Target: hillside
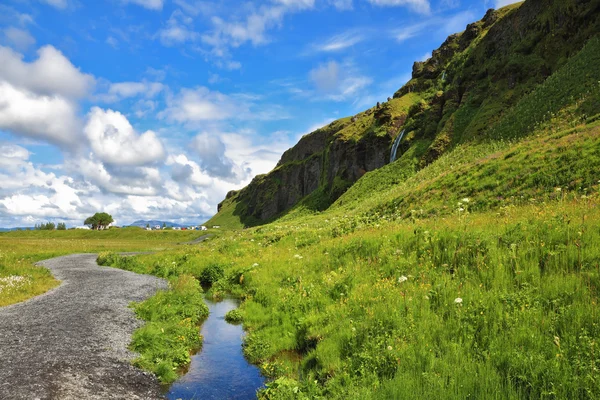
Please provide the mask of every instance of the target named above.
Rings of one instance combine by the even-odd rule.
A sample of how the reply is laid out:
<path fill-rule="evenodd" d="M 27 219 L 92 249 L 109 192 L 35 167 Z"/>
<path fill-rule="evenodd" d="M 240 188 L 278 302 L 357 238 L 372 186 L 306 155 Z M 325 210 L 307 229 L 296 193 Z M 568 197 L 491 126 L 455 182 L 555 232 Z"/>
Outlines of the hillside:
<path fill-rule="evenodd" d="M 266 175 L 257 176 L 246 188 L 229 194 L 219 206 L 219 213 L 208 223 L 234 227 L 259 225 L 281 217 L 291 218 L 324 210 L 345 207 L 354 202 L 355 206 L 364 208 L 363 201 L 372 202 L 371 195 L 403 185 L 410 176 L 435 170 L 427 167 L 445 159 L 455 163 L 472 162 L 550 125 L 554 131 L 573 126 L 581 122 L 592 122 L 598 113 L 599 82 L 597 39 L 593 39 L 600 31 L 600 4 L 599 0 L 573 1 L 529 0 L 497 10 L 489 10 L 481 20 L 468 25 L 465 31 L 451 36 L 424 62 L 414 63 L 412 78 L 386 102 L 351 117 L 343 118 L 303 137 L 297 145 L 285 152 L 275 169 Z M 390 155 L 394 142 L 401 134 L 396 160 L 390 165 Z"/>

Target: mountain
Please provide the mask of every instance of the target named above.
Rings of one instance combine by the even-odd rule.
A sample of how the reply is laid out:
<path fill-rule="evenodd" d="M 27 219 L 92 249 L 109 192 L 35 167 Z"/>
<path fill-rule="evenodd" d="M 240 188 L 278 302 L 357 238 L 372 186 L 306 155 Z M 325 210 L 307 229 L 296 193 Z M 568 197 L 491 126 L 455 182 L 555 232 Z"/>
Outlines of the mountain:
<path fill-rule="evenodd" d="M 148 225 L 151 227 L 159 226 L 162 227 L 164 223 L 168 227 L 187 227 L 191 225 L 187 224 L 189 225 L 183 225 L 167 221 L 153 220 L 138 220 L 129 225 L 130 226 L 135 226 L 139 227 L 144 228 Z"/>
<path fill-rule="evenodd" d="M 230 192 L 218 208 L 218 213 L 208 223 L 226 226 L 255 226 L 283 217 L 348 207 L 363 207 L 365 201 L 373 201 L 408 181 L 413 176 L 429 174 L 437 179 L 449 173 L 444 167 L 475 162 L 488 163 L 493 152 L 535 136 L 594 122 L 600 111 L 600 38 L 600 0 L 529 0 L 494 10 L 489 10 L 481 20 L 468 25 L 463 32 L 449 36 L 427 61 L 414 63 L 412 78 L 387 101 L 353 116 L 340 119 L 303 137 L 294 147 L 285 152 L 273 171 L 258 176 L 244 189 Z M 548 191 L 558 186 L 596 183 L 589 165 L 582 171 L 565 171 L 555 176 L 551 170 L 535 182 L 520 176 L 510 177 L 533 194 Z M 420 204 L 412 192 L 390 195 L 373 207 L 381 209 L 402 207 L 404 213 Z M 467 186 L 457 187 L 451 182 L 457 193 L 474 196 L 494 193 L 496 198 L 510 195 L 510 189 L 497 194 L 491 183 L 478 192 Z M 497 170 L 480 179 L 501 182 L 493 177 Z M 430 187 L 422 196 L 434 196 Z M 532 164 L 531 168 L 544 168 L 543 164 Z M 393 147 L 397 156 L 390 164 Z M 482 200 L 478 207 L 492 206 Z M 475 172 L 469 168 L 464 174 Z"/>

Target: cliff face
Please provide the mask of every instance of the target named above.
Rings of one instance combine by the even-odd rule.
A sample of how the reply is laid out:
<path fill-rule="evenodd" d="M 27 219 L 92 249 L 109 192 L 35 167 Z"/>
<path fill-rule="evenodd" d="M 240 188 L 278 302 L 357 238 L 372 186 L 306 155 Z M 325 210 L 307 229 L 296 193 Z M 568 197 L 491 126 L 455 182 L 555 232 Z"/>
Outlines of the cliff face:
<path fill-rule="evenodd" d="M 234 201 L 238 204 L 236 212 L 247 226 L 271 219 L 294 206 L 313 193 L 312 201 L 309 206 L 316 210 L 325 208 L 338 198 L 348 187 L 367 172 L 381 167 L 389 161 L 390 146 L 406 116 L 409 107 L 417 97 L 409 95 L 408 99 L 394 99 L 387 103 L 366 111 L 351 118 L 344 118 L 303 137 L 297 145 L 285 152 L 274 170 L 266 175 L 257 176 L 247 187 L 238 192 L 230 193 L 225 201 L 219 205 L 219 212 L 225 202 Z"/>
<path fill-rule="evenodd" d="M 227 212 L 248 226 L 267 222 L 299 204 L 312 210 L 324 210 L 367 172 L 377 169 L 388 163 L 392 143 L 401 131 L 405 132 L 400 155 L 408 149 L 418 168 L 423 168 L 454 146 L 474 140 L 512 139 L 526 135 L 528 127 L 519 128 L 506 137 L 494 137 L 494 125 L 522 98 L 543 82 L 583 47 L 588 39 L 600 32 L 600 0 L 529 0 L 497 10 L 489 10 L 482 20 L 469 24 L 464 32 L 452 35 L 424 62 L 416 62 L 413 66 L 412 79 L 384 103 L 351 117 L 341 119 L 303 137 L 297 145 L 285 152 L 274 170 L 265 175 L 258 176 L 244 189 L 229 194 L 219 206 L 219 213 Z"/>

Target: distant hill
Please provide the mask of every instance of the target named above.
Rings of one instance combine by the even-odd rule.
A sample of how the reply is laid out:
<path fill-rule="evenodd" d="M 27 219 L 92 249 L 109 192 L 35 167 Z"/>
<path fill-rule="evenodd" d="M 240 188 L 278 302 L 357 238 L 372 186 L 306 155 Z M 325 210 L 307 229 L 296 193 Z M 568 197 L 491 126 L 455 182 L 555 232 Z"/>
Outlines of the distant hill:
<path fill-rule="evenodd" d="M 19 230 L 32 230 L 35 228 L 33 227 L 15 227 L 11 228 L 0 228 L 0 232 L 7 232 Z"/>
<path fill-rule="evenodd" d="M 135 226 L 145 228 L 148 224 L 152 227 L 158 225 L 162 227 L 164 223 L 168 227 L 187 227 L 194 224 L 188 224 L 184 225 L 171 222 L 167 221 L 153 220 L 138 220 L 129 225 L 130 226 Z"/>

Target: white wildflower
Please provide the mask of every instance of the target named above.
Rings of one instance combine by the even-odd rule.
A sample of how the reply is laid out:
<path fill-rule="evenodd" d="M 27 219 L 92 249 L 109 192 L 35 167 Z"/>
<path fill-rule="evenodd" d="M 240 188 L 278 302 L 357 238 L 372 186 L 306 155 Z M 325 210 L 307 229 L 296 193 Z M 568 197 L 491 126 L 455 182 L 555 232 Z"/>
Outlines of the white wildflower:
<path fill-rule="evenodd" d="M 296 254 L 295 253 L 294 258 L 298 259 L 302 259 L 304 257 L 298 254 Z"/>
<path fill-rule="evenodd" d="M 459 297 L 455 299 L 454 302 L 456 304 L 461 304 L 463 301 L 463 299 Z"/>
<path fill-rule="evenodd" d="M 251 266 L 253 267 L 257 267 L 260 265 L 257 263 L 255 263 Z"/>
<path fill-rule="evenodd" d="M 409 279 L 405 276 L 403 275 L 398 278 L 398 283 L 402 283 L 408 280 Z"/>

